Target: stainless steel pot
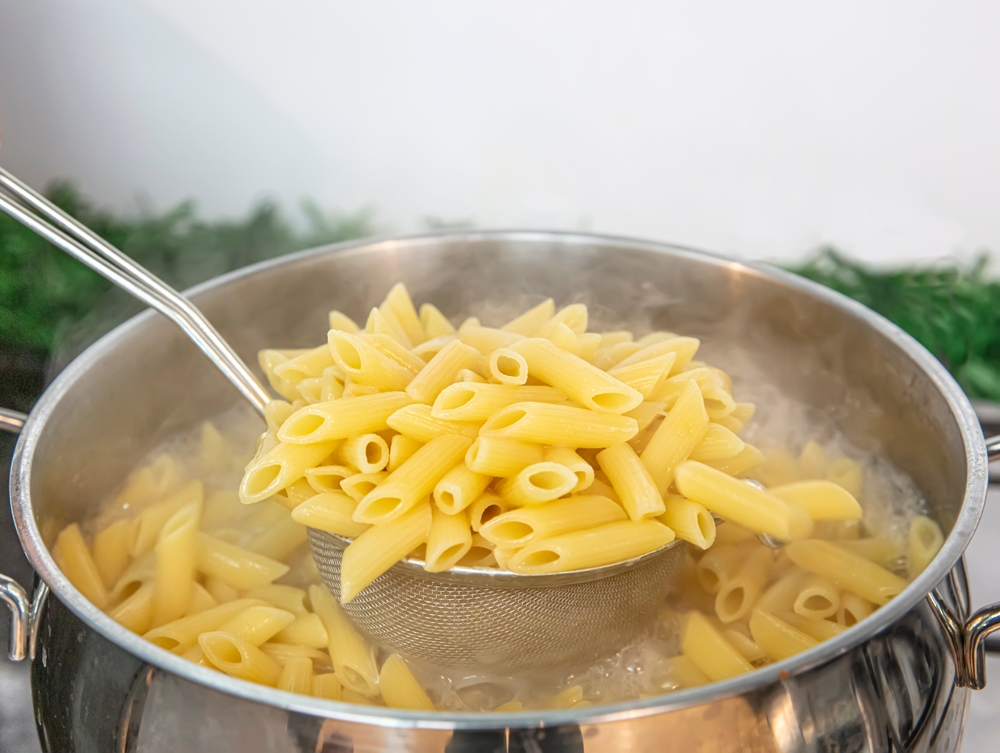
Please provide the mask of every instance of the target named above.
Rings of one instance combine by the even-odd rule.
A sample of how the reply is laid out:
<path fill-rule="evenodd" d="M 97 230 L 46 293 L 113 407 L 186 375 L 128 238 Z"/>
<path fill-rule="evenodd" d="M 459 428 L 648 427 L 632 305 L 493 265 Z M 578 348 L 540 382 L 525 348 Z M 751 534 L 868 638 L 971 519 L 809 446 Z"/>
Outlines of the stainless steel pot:
<path fill-rule="evenodd" d="M 790 275 L 672 246 L 588 235 L 504 232 L 444 234 L 328 247 L 252 267 L 200 286 L 190 296 L 246 360 L 262 347 L 306 347 L 324 336 L 326 310 L 334 306 L 360 318 L 394 281 L 403 280 L 418 300 L 433 300 L 447 315 L 487 311 L 528 293 L 547 293 L 561 302 L 584 299 L 604 323 L 637 322 L 706 336 L 706 355 L 723 363 L 734 355 L 751 361 L 768 379 L 810 405 L 830 411 L 846 435 L 861 446 L 880 445 L 888 457 L 916 480 L 948 537 L 937 559 L 901 595 L 853 629 L 805 653 L 732 680 L 657 698 L 575 711 L 492 714 L 416 713 L 347 705 L 278 692 L 195 666 L 124 630 L 84 599 L 57 568 L 47 547 L 60 526 L 83 517 L 146 452 L 169 435 L 237 402 L 228 385 L 177 330 L 152 312 L 136 317 L 87 350 L 49 387 L 23 428 L 11 475 L 12 510 L 22 544 L 41 580 L 32 599 L 11 580 L 0 578 L 0 595 L 14 610 L 12 658 L 30 656 L 36 717 L 42 743 L 49 751 L 214 751 L 323 751 L 587 751 L 955 751 L 960 743 L 970 689 L 984 685 L 983 641 L 1000 622 L 1000 604 L 972 613 L 962 556 L 982 512 L 987 484 L 987 451 L 974 412 L 954 381 L 931 355 L 892 324 L 837 294 Z M 870 394 L 876 407 L 863 409 L 858 393 Z"/>

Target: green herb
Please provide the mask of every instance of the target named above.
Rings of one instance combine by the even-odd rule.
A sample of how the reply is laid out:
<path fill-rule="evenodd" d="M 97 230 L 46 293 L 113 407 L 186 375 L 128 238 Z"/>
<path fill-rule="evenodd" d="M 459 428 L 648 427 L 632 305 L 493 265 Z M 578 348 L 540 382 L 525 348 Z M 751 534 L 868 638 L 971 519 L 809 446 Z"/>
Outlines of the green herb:
<path fill-rule="evenodd" d="M 363 211 L 353 215 L 326 215 L 310 202 L 302 206 L 308 227 L 303 233 L 296 230 L 273 202 L 260 203 L 243 220 L 208 222 L 198 218 L 194 203 L 186 202 L 159 216 L 147 211 L 135 220 L 118 219 L 91 206 L 70 183 L 54 183 L 46 193 L 56 204 L 179 290 L 201 281 L 242 266 L 309 247 L 372 234 L 371 212 Z M 114 313 L 93 314 L 106 306 L 112 284 L 60 251 L 6 215 L 0 213 L 0 342 L 23 348 L 39 348 L 52 353 L 63 330 L 77 322 L 98 319 L 90 329 L 105 329 L 136 307 L 119 305 Z"/>
<path fill-rule="evenodd" d="M 877 271 L 846 258 L 832 249 L 823 249 L 813 259 L 791 271 L 834 289 L 862 303 L 901 327 L 921 343 L 947 367 L 970 397 L 1000 401 L 1000 282 L 986 278 L 988 258 L 984 255 L 967 268 L 956 265 L 886 271 Z"/>

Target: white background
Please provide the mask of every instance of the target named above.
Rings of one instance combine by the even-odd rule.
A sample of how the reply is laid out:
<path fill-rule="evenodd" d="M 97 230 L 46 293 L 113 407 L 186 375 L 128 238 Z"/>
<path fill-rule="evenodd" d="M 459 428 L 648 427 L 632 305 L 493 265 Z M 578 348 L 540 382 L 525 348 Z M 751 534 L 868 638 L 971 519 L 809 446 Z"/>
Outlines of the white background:
<path fill-rule="evenodd" d="M 996 178 L 1000 172 L 1000 3 L 981 0 L 962 2 L 608 2 L 533 0 L 490 2 L 187 0 L 0 0 L 0 163 L 39 186 L 54 176 L 69 176 L 108 206 L 135 211 L 137 194 L 161 209 L 193 196 L 208 215 L 239 215 L 261 196 L 275 196 L 290 206 L 306 195 L 344 211 L 373 206 L 382 230 L 420 229 L 427 214 L 492 227 L 528 226 L 594 230 L 675 241 L 743 256 L 788 258 L 828 241 L 870 260 L 924 259 L 1000 248 Z"/>

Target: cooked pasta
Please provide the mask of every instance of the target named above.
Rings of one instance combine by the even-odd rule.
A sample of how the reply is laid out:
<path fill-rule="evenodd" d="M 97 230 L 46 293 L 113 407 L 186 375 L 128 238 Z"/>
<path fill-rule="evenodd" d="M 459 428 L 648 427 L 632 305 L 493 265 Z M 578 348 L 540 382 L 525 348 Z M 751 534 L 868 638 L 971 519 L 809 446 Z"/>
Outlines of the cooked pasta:
<path fill-rule="evenodd" d="M 509 711 L 575 708 L 719 681 L 801 653 L 865 620 L 926 568 L 943 545 L 944 533 L 933 519 L 917 514 L 918 494 L 886 525 L 884 495 L 900 494 L 900 484 L 885 484 L 886 469 L 834 440 L 773 447 L 754 413 L 770 411 L 769 401 L 747 402 L 741 381 L 697 357 L 700 340 L 671 332 L 591 331 L 587 307 L 577 302 L 557 310 L 551 298 L 505 322 L 469 317 L 458 328 L 429 302 L 417 308 L 400 283 L 359 324 L 339 311 L 330 312 L 326 345 L 318 335 L 313 348 L 261 351 L 258 362 L 279 399 L 265 409 L 266 430 L 252 453 L 247 434 L 204 421 L 181 449 L 171 444 L 128 477 L 96 521 L 70 524 L 54 538 L 53 556 L 71 584 L 117 622 L 167 651 L 236 678 L 322 699 L 428 712 L 436 708 Z M 421 666 L 371 642 L 353 626 L 345 606 L 401 560 L 435 574 L 457 567 L 502 570 L 523 576 L 564 573 L 626 562 L 668 546 L 686 547 L 677 589 L 636 644 L 593 675 L 618 672 L 638 656 L 640 670 L 626 682 L 583 683 L 577 670 L 548 685 L 515 677 L 507 695 L 464 691 L 450 668 Z M 309 555 L 308 528 L 346 538 L 337 594 L 329 593 Z M 773 552 L 756 535 L 767 534 L 784 546 Z M 640 671 L 646 659 L 656 661 L 657 671 Z"/>

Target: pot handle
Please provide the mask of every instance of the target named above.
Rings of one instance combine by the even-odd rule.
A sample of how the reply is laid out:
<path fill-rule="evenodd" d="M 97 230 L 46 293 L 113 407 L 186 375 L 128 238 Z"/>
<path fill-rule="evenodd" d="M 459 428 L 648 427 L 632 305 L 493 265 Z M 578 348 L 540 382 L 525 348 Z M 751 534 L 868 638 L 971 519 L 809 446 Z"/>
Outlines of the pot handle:
<path fill-rule="evenodd" d="M 41 584 L 31 599 L 27 592 L 18 582 L 0 572 L 0 601 L 5 602 L 11 611 L 11 625 L 8 657 L 15 662 L 34 657 L 37 634 L 38 618 L 48 592 L 47 585 Z M 0 408 L 0 430 L 18 435 L 27 418 L 27 414 Z"/>

